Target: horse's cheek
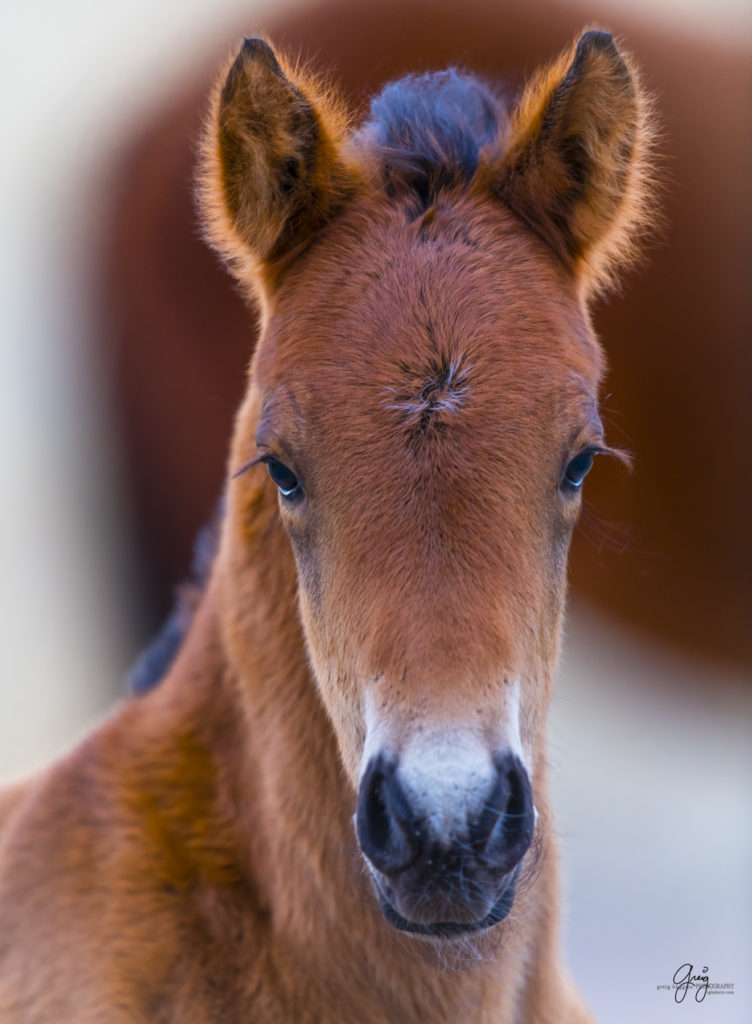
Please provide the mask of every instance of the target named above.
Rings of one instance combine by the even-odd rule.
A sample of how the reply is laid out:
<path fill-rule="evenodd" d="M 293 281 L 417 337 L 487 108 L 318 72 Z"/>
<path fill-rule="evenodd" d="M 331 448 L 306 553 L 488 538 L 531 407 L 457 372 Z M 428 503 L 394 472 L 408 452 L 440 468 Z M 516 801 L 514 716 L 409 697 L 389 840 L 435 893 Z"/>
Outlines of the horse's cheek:
<path fill-rule="evenodd" d="M 359 687 L 359 672 L 349 669 L 341 654 L 347 648 L 347 637 L 339 635 L 336 625 L 324 618 L 320 601 L 315 600 L 315 590 L 312 594 L 303 584 L 299 569 L 299 601 L 301 622 L 314 678 L 323 704 L 334 730 L 344 768 L 353 785 L 357 785 L 365 733 L 363 717 L 361 713 L 362 697 Z"/>

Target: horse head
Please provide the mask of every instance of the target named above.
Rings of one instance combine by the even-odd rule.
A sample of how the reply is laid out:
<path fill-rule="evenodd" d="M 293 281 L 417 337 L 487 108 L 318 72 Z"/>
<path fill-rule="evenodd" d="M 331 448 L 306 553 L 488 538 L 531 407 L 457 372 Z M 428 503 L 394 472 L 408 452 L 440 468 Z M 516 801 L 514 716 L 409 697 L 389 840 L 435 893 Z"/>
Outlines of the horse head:
<path fill-rule="evenodd" d="M 300 620 L 315 684 L 326 709 L 353 794 L 356 833 L 386 919 L 408 933 L 447 937 L 487 929 L 509 913 L 523 862 L 536 834 L 545 839 L 545 726 L 565 599 L 567 553 L 585 478 L 596 454 L 610 451 L 597 410 L 604 361 L 590 322 L 588 304 L 628 260 L 650 210 L 648 181 L 649 109 L 639 76 L 607 32 L 590 30 L 530 83 L 511 111 L 484 83 L 456 71 L 411 77 L 384 88 L 357 129 L 322 81 L 286 63 L 262 40 L 247 40 L 226 69 L 215 92 L 203 150 L 202 209 L 208 237 L 260 310 L 261 333 L 232 447 L 227 511 L 240 537 L 251 504 L 277 490 L 275 514 L 286 530 L 296 569 Z M 242 603 L 242 559 L 228 560 L 225 583 Z"/>

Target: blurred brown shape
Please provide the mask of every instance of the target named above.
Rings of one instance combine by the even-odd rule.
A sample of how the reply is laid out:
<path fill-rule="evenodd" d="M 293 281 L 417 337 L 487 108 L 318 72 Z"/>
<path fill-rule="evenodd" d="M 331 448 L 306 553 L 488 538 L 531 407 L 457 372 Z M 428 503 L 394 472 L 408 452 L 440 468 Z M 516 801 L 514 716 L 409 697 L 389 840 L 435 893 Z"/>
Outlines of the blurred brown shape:
<path fill-rule="evenodd" d="M 633 625 L 693 653 L 736 665 L 749 664 L 752 642 L 750 623 L 750 350 L 749 252 L 752 158 L 749 142 L 748 53 L 730 39 L 726 45 L 655 27 L 631 14 L 610 17 L 608 23 L 643 65 L 665 130 L 667 229 L 620 296 L 597 308 L 595 317 L 612 365 L 604 408 L 610 440 L 634 452 L 636 472 L 627 480 L 616 467 L 600 466 L 588 482 L 588 507 L 573 545 L 571 577 L 575 591 Z M 120 415 L 149 596 L 146 626 L 151 628 L 171 603 L 171 585 L 187 573 L 192 539 L 220 494 L 234 410 L 243 393 L 254 333 L 253 319 L 199 236 L 192 195 L 195 143 L 211 75 L 208 69 L 192 90 L 164 108 L 133 145 L 113 186 L 112 217 L 105 240 L 102 343 L 113 349 L 113 388 Z M 523 5 L 469 0 L 461 4 L 424 0 L 325 0 L 270 19 L 265 28 L 278 46 L 314 58 L 317 65 L 329 69 L 356 106 L 384 81 L 409 71 L 459 64 L 517 88 L 526 72 L 553 55 L 585 24 L 603 21 L 600 11 L 536 0 Z"/>

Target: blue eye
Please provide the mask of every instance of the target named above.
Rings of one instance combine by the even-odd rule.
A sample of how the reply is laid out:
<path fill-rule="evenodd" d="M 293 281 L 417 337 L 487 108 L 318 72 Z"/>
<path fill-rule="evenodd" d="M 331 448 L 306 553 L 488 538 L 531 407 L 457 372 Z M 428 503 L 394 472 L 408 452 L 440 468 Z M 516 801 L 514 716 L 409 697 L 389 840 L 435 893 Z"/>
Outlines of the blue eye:
<path fill-rule="evenodd" d="M 282 497 L 288 500 L 294 499 L 301 491 L 300 484 L 297 477 L 289 468 L 279 461 L 270 457 L 266 462 L 269 475 L 278 488 Z"/>
<path fill-rule="evenodd" d="M 575 490 L 579 490 L 583 483 L 585 477 L 591 469 L 595 454 L 592 450 L 586 449 L 573 458 L 568 464 L 562 477 L 561 486 L 566 489 Z"/>

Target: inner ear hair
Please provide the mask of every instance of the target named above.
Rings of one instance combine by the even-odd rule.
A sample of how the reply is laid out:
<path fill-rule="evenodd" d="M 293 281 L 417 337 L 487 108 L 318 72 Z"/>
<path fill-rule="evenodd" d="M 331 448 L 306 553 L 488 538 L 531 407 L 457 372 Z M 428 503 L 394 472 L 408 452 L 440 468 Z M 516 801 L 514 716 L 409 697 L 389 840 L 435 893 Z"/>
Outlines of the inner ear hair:
<path fill-rule="evenodd" d="M 549 67 L 536 74 L 528 84 L 512 116 L 508 145 L 495 178 L 496 194 L 571 267 L 586 298 L 616 284 L 619 271 L 635 258 L 641 239 L 655 227 L 657 218 L 653 148 L 655 135 L 652 101 L 631 58 L 618 47 L 609 32 L 590 28 Z"/>
<path fill-rule="evenodd" d="M 342 152 L 349 125 L 345 109 L 321 78 L 285 60 L 263 39 L 246 39 L 224 68 L 215 85 L 201 148 L 198 193 L 201 215 L 208 240 L 240 280 L 264 278 L 267 283 L 274 268 L 289 260 L 348 202 L 358 187 L 357 173 L 346 163 Z"/>

